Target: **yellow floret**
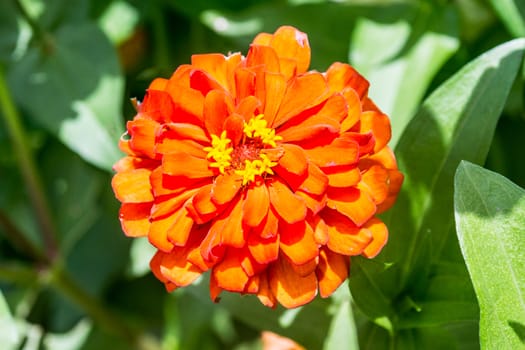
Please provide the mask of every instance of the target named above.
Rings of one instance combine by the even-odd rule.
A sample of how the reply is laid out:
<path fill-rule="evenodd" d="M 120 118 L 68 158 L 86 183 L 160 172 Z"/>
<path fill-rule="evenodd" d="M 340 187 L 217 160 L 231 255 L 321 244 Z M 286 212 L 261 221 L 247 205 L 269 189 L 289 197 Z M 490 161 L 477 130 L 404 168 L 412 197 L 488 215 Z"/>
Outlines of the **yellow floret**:
<path fill-rule="evenodd" d="M 227 137 L 226 131 L 223 131 L 220 136 L 212 135 L 212 146 L 203 148 L 204 151 L 208 152 L 207 159 L 213 158 L 214 162 L 209 165 L 210 167 L 214 167 L 219 169 L 220 173 L 224 173 L 226 168 L 231 165 L 231 153 L 233 152 L 233 148 L 228 145 L 232 142 Z"/>
<path fill-rule="evenodd" d="M 272 147 L 276 147 L 276 141 L 282 140 L 282 136 L 275 135 L 275 130 L 267 126 L 267 122 L 264 118 L 264 114 L 260 114 L 253 118 L 247 123 L 244 124 L 244 130 L 245 135 L 251 138 L 260 138 L 261 142 Z"/>

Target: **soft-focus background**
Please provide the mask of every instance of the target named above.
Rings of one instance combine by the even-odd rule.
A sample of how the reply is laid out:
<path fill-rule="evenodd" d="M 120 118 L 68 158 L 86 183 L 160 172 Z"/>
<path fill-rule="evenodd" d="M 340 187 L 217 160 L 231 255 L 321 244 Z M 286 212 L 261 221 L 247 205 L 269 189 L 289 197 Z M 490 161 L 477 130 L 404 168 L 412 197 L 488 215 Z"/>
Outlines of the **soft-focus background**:
<path fill-rule="evenodd" d="M 525 36 L 525 3 L 520 0 L 271 0 L 0 0 L 0 8 L 0 324 L 0 349 L 185 349 L 262 349 L 261 331 L 270 330 L 290 337 L 309 349 L 479 349 L 479 307 L 454 233 L 453 178 L 458 161 L 466 158 L 498 173 L 525 187 L 525 129 L 522 57 L 525 44 L 516 40 L 511 48 L 496 52 L 457 79 L 467 83 L 450 83 L 428 106 L 421 108 L 422 100 L 477 56 L 511 39 Z M 111 189 L 112 164 L 122 156 L 116 145 L 127 120 L 135 116 L 131 98 L 141 100 L 150 81 L 156 77 L 169 77 L 178 65 L 188 63 L 193 53 L 248 51 L 249 43 L 258 32 L 270 32 L 287 23 L 307 33 L 312 50 L 312 69 L 323 71 L 334 61 L 350 62 L 371 82 L 370 97 L 391 117 L 393 128 L 392 149 L 399 145 L 402 160 L 401 170 L 425 168 L 435 156 L 446 155 L 430 174 L 444 174 L 428 187 L 409 180 L 397 212 L 407 221 L 392 220 L 390 242 L 408 232 L 419 232 L 413 247 L 423 247 L 434 223 L 448 222 L 444 230 L 433 235 L 451 235 L 441 241 L 440 255 L 427 266 L 415 257 L 408 265 L 403 287 L 392 290 L 372 282 L 397 261 L 407 247 L 397 239 L 398 255 L 388 253 L 376 263 L 357 258 L 351 272 L 353 300 L 346 284 L 329 300 L 319 300 L 298 310 L 266 309 L 251 297 L 227 294 L 219 304 L 210 303 L 206 282 L 168 295 L 148 270 L 152 251 L 146 240 L 130 240 L 122 234 L 118 219 L 118 204 Z M 432 124 L 417 123 L 430 133 L 429 142 L 409 143 L 417 132 L 403 132 L 419 109 L 422 120 L 435 107 L 456 116 L 457 127 L 443 127 L 443 144 L 432 144 Z M 442 195 L 450 196 L 433 211 L 419 212 L 402 207 L 413 197 Z M 506 320 L 523 344 L 525 326 L 522 318 Z M 377 288 L 372 291 L 361 280 L 366 271 L 373 271 L 367 281 Z M 477 132 L 484 135 L 480 145 L 470 140 Z M 471 158 L 456 152 L 470 145 Z M 518 274 L 518 292 L 525 283 Z M 429 154 L 413 156 L 421 149 Z"/>

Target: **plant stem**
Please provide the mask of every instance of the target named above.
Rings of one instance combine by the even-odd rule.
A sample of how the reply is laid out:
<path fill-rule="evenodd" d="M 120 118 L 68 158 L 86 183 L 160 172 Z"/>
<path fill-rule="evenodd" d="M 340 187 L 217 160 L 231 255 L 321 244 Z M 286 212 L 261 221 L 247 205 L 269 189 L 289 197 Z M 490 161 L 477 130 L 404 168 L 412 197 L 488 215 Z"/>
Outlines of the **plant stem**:
<path fill-rule="evenodd" d="M 54 225 L 42 182 L 38 174 L 34 159 L 29 145 L 27 141 L 28 139 L 23 128 L 20 116 L 15 106 L 5 79 L 4 68 L 0 65 L 0 112 L 2 112 L 11 141 L 18 165 L 30 196 L 31 200 L 41 232 L 47 257 L 51 261 L 55 259 L 57 255 L 56 230 Z"/>
<path fill-rule="evenodd" d="M 20 0 L 14 0 L 15 7 L 17 8 L 20 14 L 29 25 L 36 40 L 41 46 L 43 48 L 44 52 L 49 53 L 53 52 L 54 46 L 54 42 L 52 36 L 46 31 L 42 27 L 36 20 L 32 18 Z"/>

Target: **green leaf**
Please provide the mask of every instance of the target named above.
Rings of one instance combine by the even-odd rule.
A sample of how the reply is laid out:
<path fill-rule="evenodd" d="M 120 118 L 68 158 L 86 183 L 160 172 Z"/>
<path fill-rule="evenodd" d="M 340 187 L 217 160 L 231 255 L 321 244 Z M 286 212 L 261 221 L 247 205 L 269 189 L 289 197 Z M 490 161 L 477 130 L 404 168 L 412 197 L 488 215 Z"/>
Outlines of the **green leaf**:
<path fill-rule="evenodd" d="M 396 204 L 384 217 L 390 232 L 390 241 L 373 264 L 363 259 L 359 260 L 362 269 L 367 271 L 368 278 L 391 300 L 399 299 L 399 293 L 406 293 L 408 289 L 425 288 L 430 263 L 436 262 L 453 226 L 453 174 L 461 159 L 466 159 L 480 164 L 485 159 L 496 124 L 511 86 L 521 65 L 525 44 L 525 40 L 518 39 L 501 45 L 482 55 L 467 65 L 435 91 L 424 103 L 421 109 L 405 131 L 396 149 L 400 169 L 405 173 L 405 182 Z M 349 278 L 352 295 L 367 294 L 367 286 Z M 386 273 L 374 270 L 374 266 L 381 262 L 392 265 Z M 368 304 L 384 304 L 382 300 L 367 300 Z M 361 306 L 357 298 L 356 303 Z M 372 318 L 377 315 L 368 315 Z"/>
<path fill-rule="evenodd" d="M 83 22 L 72 25 L 66 25 L 59 28 L 55 34 L 53 51 L 49 53 L 42 52 L 40 47 L 32 47 L 19 63 L 11 68 L 8 76 L 9 84 L 18 103 L 40 125 L 56 136 L 65 144 L 86 160 L 99 167 L 109 170 L 114 162 L 122 156 L 117 146 L 117 141 L 121 133 L 121 105 L 123 90 L 123 83 L 115 51 L 101 31 L 93 23 Z"/>
<path fill-rule="evenodd" d="M 20 341 L 20 336 L 15 320 L 12 316 L 7 303 L 1 291 L 0 292 L 0 344 L 8 349 L 15 349 Z"/>
<path fill-rule="evenodd" d="M 351 304 L 349 300 L 346 300 L 337 305 L 337 310 L 332 320 L 329 331 L 323 346 L 323 350 L 337 350 L 342 348 L 350 350 L 354 349 L 359 349 L 357 332 L 355 327 Z"/>
<path fill-rule="evenodd" d="M 462 162 L 456 171 L 454 203 L 457 232 L 461 247 L 480 305 L 480 340 L 483 349 L 516 349 L 525 347 L 525 254 L 525 190 L 519 187 L 502 176 L 467 162 Z"/>
<path fill-rule="evenodd" d="M 375 22 L 365 18 L 359 19 L 352 36 L 352 45 L 350 53 L 350 61 L 370 82 L 370 96 L 379 107 L 392 118 L 392 138 L 390 142 L 391 148 L 396 145 L 403 131 L 415 112 L 432 79 L 439 69 L 459 47 L 457 20 L 457 16 L 453 7 L 449 6 L 444 9 L 436 8 L 427 2 L 421 2 L 417 12 L 414 16 L 405 17 L 395 23 L 387 23 Z"/>
<path fill-rule="evenodd" d="M 509 31 L 516 37 L 525 37 L 525 2 L 518 0 L 490 0 L 491 4 L 502 21 Z"/>

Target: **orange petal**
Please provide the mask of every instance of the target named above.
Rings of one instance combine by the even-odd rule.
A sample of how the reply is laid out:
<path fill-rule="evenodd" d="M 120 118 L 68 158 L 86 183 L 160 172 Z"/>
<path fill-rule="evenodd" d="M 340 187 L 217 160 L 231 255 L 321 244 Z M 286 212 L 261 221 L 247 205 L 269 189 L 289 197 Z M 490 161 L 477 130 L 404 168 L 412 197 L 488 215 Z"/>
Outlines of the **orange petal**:
<path fill-rule="evenodd" d="M 209 183 L 209 179 L 190 179 L 186 177 L 178 176 L 171 176 L 163 173 L 162 167 L 159 167 L 152 172 L 150 177 L 150 181 L 152 188 L 154 196 L 157 197 L 167 195 L 176 195 L 181 193 L 187 190 L 198 188 Z"/>
<path fill-rule="evenodd" d="M 305 304 L 311 301 L 315 298 L 317 291 L 317 279 L 314 272 L 306 276 L 301 276 L 294 271 L 287 259 L 278 259 L 270 268 L 268 277 L 271 291 L 281 305 L 287 308 L 294 308 Z"/>
<path fill-rule="evenodd" d="M 363 251 L 372 240 L 372 235 L 370 231 L 362 230 L 344 216 L 334 211 L 325 210 L 323 213 L 323 218 L 328 228 L 328 238 L 327 247 L 334 252 L 345 255 L 360 255 Z"/>
<path fill-rule="evenodd" d="M 267 238 L 263 238 L 254 233 L 251 233 L 248 238 L 247 245 L 250 253 L 256 262 L 260 264 L 268 264 L 274 261 L 278 258 L 279 248 L 279 235 L 275 235 L 272 237 Z"/>
<path fill-rule="evenodd" d="M 233 108 L 231 99 L 224 91 L 218 90 L 213 90 L 206 95 L 204 103 L 204 112 L 203 112 L 205 127 L 210 135 L 220 135 L 223 130 L 223 126 L 226 119 L 231 113 Z"/>
<path fill-rule="evenodd" d="M 400 189 L 403 182 L 404 176 L 399 171 L 395 170 L 388 170 L 389 182 L 389 193 L 387 197 L 383 203 L 379 204 L 377 209 L 377 213 L 380 213 L 390 208 L 395 202 Z"/>
<path fill-rule="evenodd" d="M 253 117 L 256 115 L 256 110 L 260 109 L 261 103 L 259 99 L 252 95 L 248 95 L 239 102 L 235 108 L 235 113 L 244 117 L 245 121 L 249 121 Z"/>
<path fill-rule="evenodd" d="M 249 280 L 246 285 L 244 291 L 243 289 L 243 293 L 252 294 L 257 294 L 259 290 L 260 280 L 260 275 L 250 276 Z"/>
<path fill-rule="evenodd" d="M 313 194 L 305 192 L 301 190 L 299 190 L 295 192 L 295 194 L 303 199 L 305 203 L 307 208 L 311 211 L 313 215 L 315 215 L 326 206 L 326 194 L 318 195 Z"/>
<path fill-rule="evenodd" d="M 256 87 L 256 73 L 249 69 L 245 68 L 239 68 L 235 70 L 234 75 L 236 91 L 236 98 L 241 101 L 246 98 L 248 98 L 252 96 L 255 100 L 260 101 L 260 99 L 254 96 L 256 90 L 255 85 Z"/>
<path fill-rule="evenodd" d="M 278 178 L 274 178 L 274 180 L 270 182 L 269 187 L 270 202 L 272 206 L 281 218 L 285 221 L 291 224 L 303 220 L 306 216 L 306 206 L 304 200 L 300 197 L 296 195 Z"/>
<path fill-rule="evenodd" d="M 203 113 L 204 97 L 200 91 L 190 88 L 189 83 L 190 74 L 192 70 L 191 65 L 181 65 L 177 69 L 170 78 L 164 90 L 170 94 L 175 106 L 174 117 L 174 122 L 194 123 L 203 120 Z"/>
<path fill-rule="evenodd" d="M 325 173 L 328 179 L 328 183 L 330 187 L 344 187 L 344 188 L 357 185 L 361 179 L 361 175 L 359 167 L 356 165 L 346 165 L 348 166 L 333 167 L 324 169 L 324 173 Z"/>
<path fill-rule="evenodd" d="M 195 69 L 190 72 L 190 86 L 191 88 L 201 92 L 202 95 L 205 96 L 211 91 L 216 90 L 222 90 L 225 88 L 221 84 L 214 79 L 209 73 L 199 69 Z"/>
<path fill-rule="evenodd" d="M 187 242 L 191 231 L 194 225 L 194 221 L 189 214 L 186 208 L 182 208 L 174 214 L 174 220 L 172 225 L 169 229 L 167 233 L 167 239 L 176 246 L 184 246 Z"/>
<path fill-rule="evenodd" d="M 219 287 L 225 290 L 236 292 L 242 292 L 245 288 L 246 284 L 248 283 L 249 277 L 243 269 L 241 265 L 241 257 L 240 255 L 228 252 L 222 261 L 213 268 L 212 273 L 212 277 L 216 282 Z"/>
<path fill-rule="evenodd" d="M 269 208 L 269 197 L 268 190 L 265 184 L 250 186 L 246 192 L 246 198 L 243 204 L 243 223 L 251 227 L 255 227 L 261 224 L 263 220 L 267 215 Z"/>
<path fill-rule="evenodd" d="M 277 130 L 277 134 L 282 137 L 285 142 L 309 140 L 313 138 L 326 136 L 326 134 L 338 134 L 340 130 L 339 120 L 347 114 L 347 107 L 345 99 L 340 94 L 333 95 L 320 105 L 306 111 L 291 119 Z"/>
<path fill-rule="evenodd" d="M 284 154 L 279 160 L 278 165 L 283 168 L 287 172 L 296 175 L 301 176 L 305 173 L 308 168 L 307 160 L 304 152 L 302 148 L 296 145 L 290 144 L 284 144 L 281 146 L 284 150 Z"/>
<path fill-rule="evenodd" d="M 126 156 L 117 161 L 113 166 L 113 170 L 117 172 L 123 172 L 132 170 L 140 168 L 143 168 L 152 170 L 157 168 L 159 164 L 159 161 L 151 159 L 143 158 L 132 156 Z"/>
<path fill-rule="evenodd" d="M 223 87 L 228 89 L 228 80 L 226 74 L 227 73 L 226 66 L 226 57 L 221 54 L 213 53 L 211 54 L 196 54 L 191 56 L 191 62 L 192 66 L 198 69 L 206 72 Z"/>
<path fill-rule="evenodd" d="M 314 238 L 317 244 L 323 246 L 327 244 L 329 237 L 329 233 L 328 231 L 329 229 L 324 220 L 318 216 L 314 218 Z"/>
<path fill-rule="evenodd" d="M 308 163 L 308 175 L 301 185 L 300 184 L 299 189 L 308 193 L 316 195 L 321 195 L 326 191 L 328 184 L 328 177 L 316 165 L 312 163 Z"/>
<path fill-rule="evenodd" d="M 388 171 L 381 166 L 375 165 L 369 168 L 362 174 L 362 178 L 359 184 L 359 188 L 368 192 L 376 204 L 384 202 L 388 195 L 389 189 L 388 183 L 389 181 L 389 176 Z"/>
<path fill-rule="evenodd" d="M 328 167 L 354 164 L 358 161 L 359 151 L 359 145 L 354 141 L 341 138 L 337 138 L 330 144 L 309 149 L 305 149 L 308 159 L 319 167 Z"/>
<path fill-rule="evenodd" d="M 308 223 L 303 221 L 290 225 L 280 222 L 279 232 L 280 230 L 280 241 L 279 245 L 284 254 L 290 259 L 293 264 L 298 265 L 303 265 L 316 257 L 318 253 L 318 246 L 314 238 L 314 233 L 311 227 Z"/>
<path fill-rule="evenodd" d="M 259 232 L 260 237 L 264 238 L 268 238 L 277 235 L 278 231 L 278 225 L 279 221 L 276 213 L 274 208 L 270 207 L 268 211 L 267 215 L 263 220 L 259 226 L 257 231 Z"/>
<path fill-rule="evenodd" d="M 280 71 L 279 59 L 274 49 L 270 47 L 266 46 L 257 45 L 251 44 L 250 48 L 246 57 L 246 67 L 252 67 L 263 66 L 265 71 L 275 73 L 279 73 Z"/>
<path fill-rule="evenodd" d="M 177 195 L 168 197 L 167 196 L 161 197 L 156 198 L 154 203 L 151 209 L 151 218 L 154 219 L 160 218 L 173 213 L 175 211 L 181 208 L 184 203 L 198 191 L 198 189 L 191 190 L 185 191 Z"/>
<path fill-rule="evenodd" d="M 272 308 L 276 307 L 277 303 L 277 301 L 270 288 L 268 279 L 268 275 L 265 271 L 263 273 L 259 275 L 259 289 L 257 293 L 257 296 L 261 303 L 266 306 Z"/>
<path fill-rule="evenodd" d="M 290 262 L 292 267 L 297 274 L 303 277 L 308 275 L 314 272 L 316 269 L 318 262 L 318 257 L 316 256 L 315 258 L 303 264 L 299 265 L 297 265 L 292 262 Z"/>
<path fill-rule="evenodd" d="M 187 261 L 185 249 L 179 248 L 168 254 L 164 254 L 160 266 L 160 272 L 165 278 L 179 287 L 187 286 L 196 280 L 202 273 L 200 269 L 191 263 Z"/>
<path fill-rule="evenodd" d="M 319 256 L 319 264 L 316 273 L 319 285 L 319 292 L 322 298 L 326 298 L 330 296 L 346 279 L 348 277 L 350 260 L 346 256 L 335 253 L 328 249 L 321 249 Z"/>
<path fill-rule="evenodd" d="M 391 137 L 391 130 L 390 121 L 388 117 L 384 114 L 378 112 L 372 111 L 362 112 L 361 117 L 360 132 L 363 133 L 372 132 L 375 138 L 374 152 L 377 152 L 386 146 Z"/>
<path fill-rule="evenodd" d="M 233 203 L 231 209 L 228 209 L 223 212 L 218 219 L 213 222 L 210 229 L 210 233 L 217 229 L 221 236 L 221 244 L 228 246 L 239 248 L 244 246 L 246 244 L 242 222 L 243 213 L 242 210 L 242 200 L 238 199 Z"/>
<path fill-rule="evenodd" d="M 310 64 L 310 48 L 307 35 L 293 27 L 289 26 L 280 26 L 274 34 L 269 44 L 273 48 L 274 48 L 279 58 L 284 58 L 293 59 L 296 63 L 297 68 L 296 73 L 298 74 L 306 72 Z M 265 42 L 262 38 L 258 40 Z"/>
<path fill-rule="evenodd" d="M 362 226 L 367 221 L 376 213 L 376 206 L 369 194 L 354 187 L 349 188 L 329 188 L 328 192 L 327 206 L 332 209 L 336 210 L 350 219 L 358 226 Z"/>
<path fill-rule="evenodd" d="M 262 350 L 305 350 L 305 348 L 301 346 L 292 340 L 269 331 L 263 331 L 261 335 L 262 346 Z"/>
<path fill-rule="evenodd" d="M 372 132 L 369 132 L 364 134 L 352 132 L 347 132 L 342 135 L 343 138 L 353 140 L 358 143 L 359 147 L 359 156 L 362 157 L 374 151 L 375 144 L 375 139 Z"/>
<path fill-rule="evenodd" d="M 154 159 L 156 155 L 155 150 L 156 134 L 160 127 L 159 123 L 151 119 L 141 118 L 135 118 L 135 119 L 127 122 L 127 127 L 128 133 L 131 137 L 129 143 L 130 146 L 133 151 L 143 154 L 150 158 Z"/>
<path fill-rule="evenodd" d="M 347 87 L 350 87 L 356 91 L 361 101 L 367 93 L 369 85 L 368 81 L 357 72 L 354 68 L 347 64 L 336 62 L 329 67 L 326 73 L 328 83 L 331 91 L 339 92 L 340 91 Z"/>
<path fill-rule="evenodd" d="M 241 177 L 235 174 L 228 174 L 222 174 L 216 177 L 213 183 L 211 190 L 211 198 L 213 202 L 219 205 L 225 204 L 229 202 L 236 196 L 242 185 Z"/>
<path fill-rule="evenodd" d="M 256 96 L 262 101 L 264 101 L 264 111 L 263 111 L 265 119 L 268 121 L 269 126 L 275 128 L 277 125 L 274 124 L 274 120 L 276 119 L 276 115 L 282 105 L 283 97 L 287 88 L 285 77 L 283 75 L 275 73 L 274 74 L 267 72 L 264 76 L 264 96 Z"/>
<path fill-rule="evenodd" d="M 371 232 L 373 239 L 369 244 L 363 251 L 362 255 L 368 258 L 372 258 L 378 255 L 383 247 L 387 243 L 388 237 L 388 230 L 385 224 L 380 220 L 376 218 L 373 218 L 365 224 L 363 229 L 369 230 Z"/>
<path fill-rule="evenodd" d="M 157 251 L 151 259 L 150 262 L 150 268 L 155 277 L 162 282 L 166 284 L 167 280 L 161 272 L 160 269 L 161 263 L 165 253 L 161 251 Z"/>
<path fill-rule="evenodd" d="M 211 199 L 211 190 L 213 186 L 212 184 L 208 184 L 208 185 L 201 187 L 198 191 L 193 197 L 192 202 L 193 208 L 191 208 L 196 210 L 197 214 L 202 221 L 200 223 L 206 222 L 210 220 L 217 215 L 218 207 Z"/>
<path fill-rule="evenodd" d="M 326 81 L 323 75 L 317 72 L 310 72 L 292 78 L 289 83 L 281 103 L 278 113 L 273 121 L 269 123 L 273 128 L 276 128 L 308 108 L 318 105 L 326 99 L 328 90 Z"/>
<path fill-rule="evenodd" d="M 145 114 L 152 119 L 160 123 L 172 121 L 172 117 L 174 113 L 174 105 L 170 95 L 164 91 L 160 91 L 149 88 L 145 96 L 143 101 L 140 105 L 139 110 L 141 115 Z"/>
<path fill-rule="evenodd" d="M 193 140 L 186 140 L 174 139 L 165 137 L 161 137 L 158 141 L 155 147 L 155 152 L 163 155 L 172 153 L 177 152 L 183 152 L 195 157 L 201 158 L 205 158 L 207 154 L 203 149 L 202 145 Z"/>
<path fill-rule="evenodd" d="M 213 176 L 213 171 L 208 167 L 209 163 L 206 159 L 195 157 L 183 152 L 178 152 L 176 153 L 168 154 L 163 157 L 162 167 L 164 173 L 173 176 L 181 176 L 193 179 L 209 177 Z"/>
<path fill-rule="evenodd" d="M 197 125 L 188 123 L 169 123 L 163 125 L 162 133 L 164 137 L 175 139 L 190 139 L 195 141 L 208 143 L 210 142 L 210 138 L 205 132 L 203 128 Z"/>
<path fill-rule="evenodd" d="M 150 90 L 165 90 L 166 87 L 168 82 L 168 79 L 162 78 L 155 78 L 150 84 L 148 88 Z"/>
<path fill-rule="evenodd" d="M 145 169 L 136 169 L 134 170 L 117 173 L 112 177 L 112 187 L 116 197 L 120 201 L 124 203 L 141 203 L 154 201 L 150 181 L 151 170 Z"/>
<path fill-rule="evenodd" d="M 355 126 L 358 121 L 360 120 L 362 111 L 362 106 L 359 95 L 355 90 L 350 88 L 343 89 L 343 95 L 347 103 L 348 108 L 347 115 L 341 122 L 341 132 L 345 132 Z"/>
<path fill-rule="evenodd" d="M 119 211 L 119 217 L 121 224 L 123 230 L 126 236 L 133 237 L 138 237 L 147 236 L 149 229 L 150 225 L 149 218 L 152 203 L 123 203 Z"/>
<path fill-rule="evenodd" d="M 231 139 L 231 145 L 237 145 L 240 141 L 244 135 L 243 128 L 244 130 L 244 119 L 241 115 L 237 114 L 233 114 L 226 118 L 223 125 L 224 130 L 226 130 L 227 134 L 227 138 Z"/>
<path fill-rule="evenodd" d="M 168 240 L 167 235 L 168 231 L 173 224 L 176 218 L 173 214 L 160 219 L 152 220 L 148 236 L 149 242 L 160 250 L 164 252 L 169 252 L 173 249 L 174 245 Z"/>

